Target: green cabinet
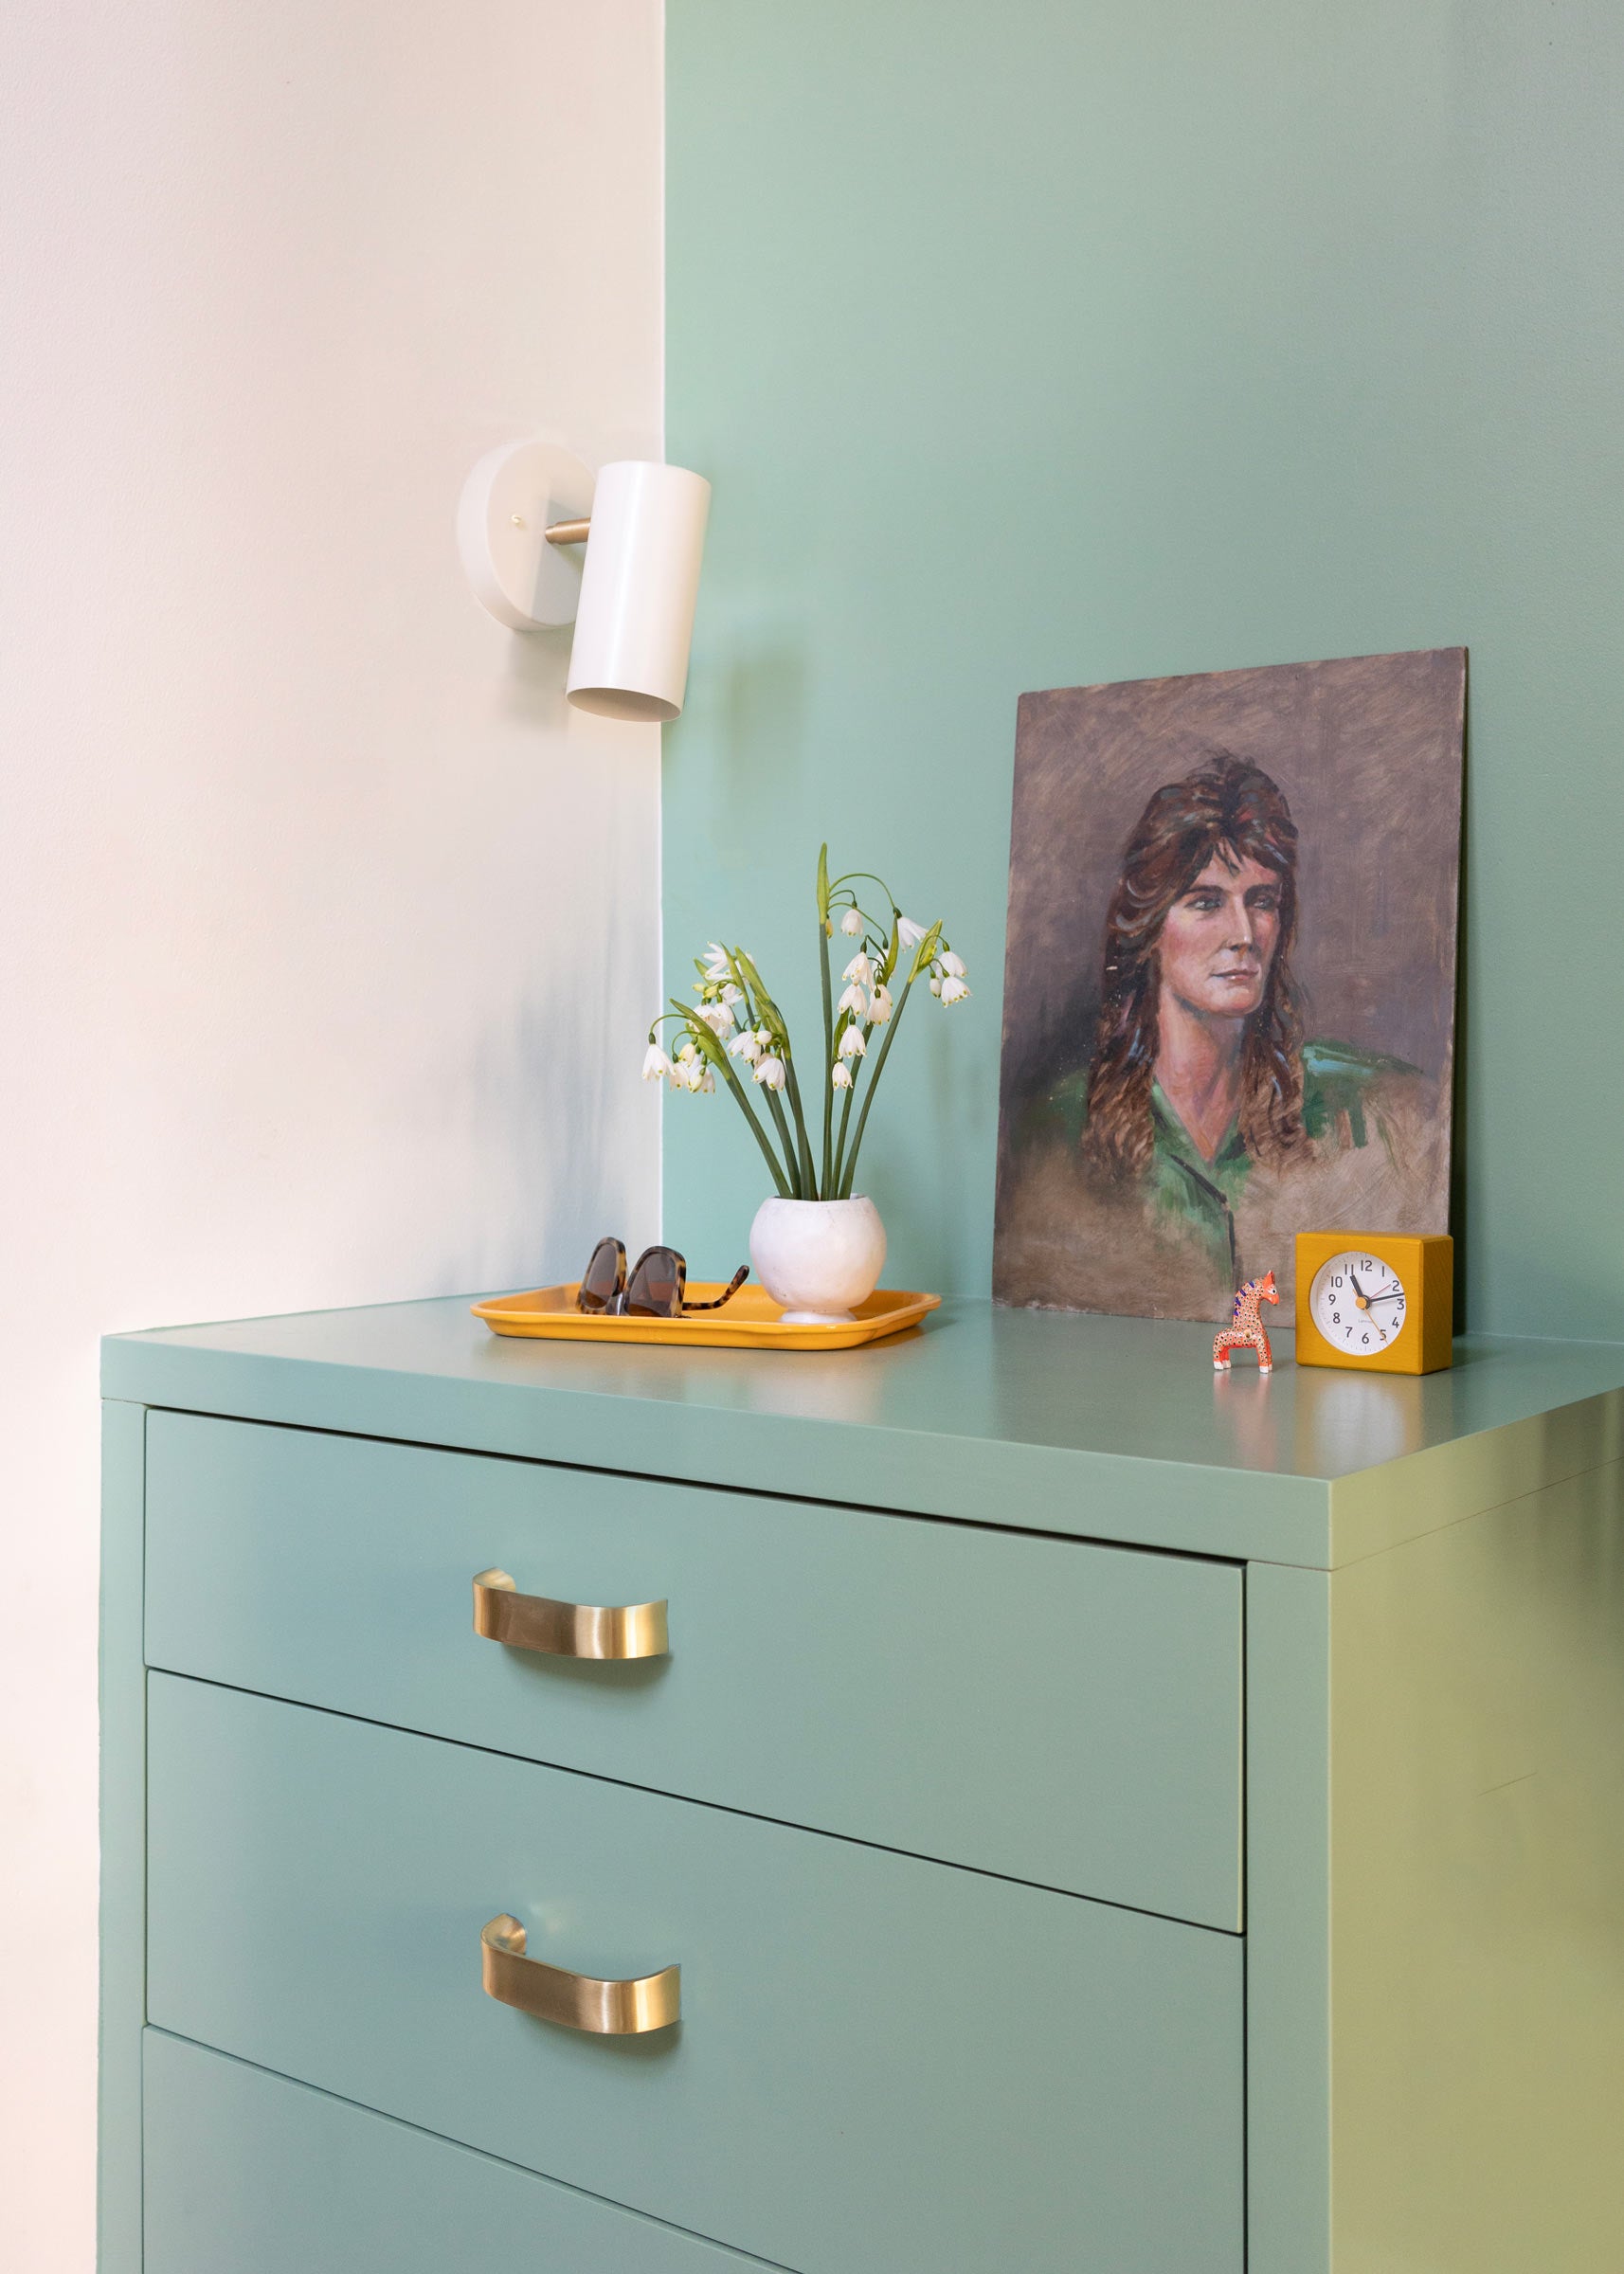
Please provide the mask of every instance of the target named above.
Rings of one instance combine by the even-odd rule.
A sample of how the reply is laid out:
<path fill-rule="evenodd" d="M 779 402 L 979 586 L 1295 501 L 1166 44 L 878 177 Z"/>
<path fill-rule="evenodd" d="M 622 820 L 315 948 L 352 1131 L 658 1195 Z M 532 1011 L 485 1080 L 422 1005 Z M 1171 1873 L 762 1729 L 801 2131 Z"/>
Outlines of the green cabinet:
<path fill-rule="evenodd" d="M 161 1412 L 148 1424 L 145 1647 L 150 1664 L 1235 1931 L 1240 1924 L 1242 1608 L 1238 1564 L 905 1520 L 871 1510 Z M 667 1600 L 669 1652 L 631 1663 L 585 1662 L 503 1647 L 476 1633 L 470 1613 L 473 1575 L 497 1565 L 528 1592 L 596 1605 Z"/>
<path fill-rule="evenodd" d="M 758 2262 L 246 2064 L 150 2028 L 144 2034 L 144 2249 L 152 2274 L 745 2274 Z"/>
<path fill-rule="evenodd" d="M 1368 2274 L 1401 2264 L 1441 2274 L 1617 2274 L 1624 2229 L 1610 2165 L 1624 2100 L 1624 1350 L 1464 1342 L 1452 1377 L 1376 1382 L 1291 1369 L 1215 1384 L 1201 1329 L 945 1308 L 927 1331 L 841 1358 L 502 1345 L 450 1302 L 115 1338 L 106 1346 L 101 2266 L 106 2274 L 703 2273 L 759 2263 L 813 2274 Z M 503 1913 L 524 1925 L 527 1964 L 617 1982 L 680 1967 L 680 2019 L 641 2035 L 589 2034 L 486 1994 L 480 1929 Z M 667 1603 L 667 1651 L 617 1664 L 513 1647 L 474 1631 L 473 1576 L 500 1564 L 523 1593 L 581 1604 Z"/>
<path fill-rule="evenodd" d="M 154 1676 L 150 1706 L 148 2010 L 153 2024 L 810 2274 L 971 2274 L 1003 2261 L 1032 2274 L 1062 2274 L 1076 2264 L 1079 2206 L 1098 2265 L 1241 2274 L 1242 1943 L 1202 1929 L 198 1682 Z M 530 1956 L 600 1977 L 636 1977 L 681 1966 L 681 2021 L 646 2037 L 608 2040 L 542 2022 L 480 1994 L 480 1927 L 505 1912 L 527 1926 Z"/>

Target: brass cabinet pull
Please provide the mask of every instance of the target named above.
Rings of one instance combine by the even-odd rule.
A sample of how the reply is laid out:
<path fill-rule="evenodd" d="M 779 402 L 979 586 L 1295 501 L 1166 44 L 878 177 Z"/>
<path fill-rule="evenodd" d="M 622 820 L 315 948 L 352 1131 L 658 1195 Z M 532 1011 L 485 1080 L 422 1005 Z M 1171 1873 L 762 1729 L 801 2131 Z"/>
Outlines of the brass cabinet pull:
<path fill-rule="evenodd" d="M 474 1576 L 474 1630 L 482 1636 L 517 1648 L 548 1654 L 595 1660 L 631 1660 L 665 1655 L 669 1652 L 667 1600 L 623 1606 L 587 1606 L 518 1593 L 512 1576 L 495 1567 Z"/>
<path fill-rule="evenodd" d="M 482 1987 L 491 1998 L 548 2021 L 596 2034 L 642 2034 L 669 2026 L 679 2019 L 680 1966 L 672 1965 L 649 1976 L 631 1979 L 598 1979 L 547 1964 L 526 1957 L 526 1929 L 514 1916 L 505 1913 L 487 1922 L 481 1931 Z"/>

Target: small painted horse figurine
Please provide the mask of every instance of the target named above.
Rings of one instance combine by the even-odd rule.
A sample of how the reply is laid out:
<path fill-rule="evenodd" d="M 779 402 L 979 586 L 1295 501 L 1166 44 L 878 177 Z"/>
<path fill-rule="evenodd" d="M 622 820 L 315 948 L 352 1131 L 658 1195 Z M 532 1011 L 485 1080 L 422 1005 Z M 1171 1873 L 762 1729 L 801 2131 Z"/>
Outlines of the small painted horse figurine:
<path fill-rule="evenodd" d="M 1213 1347 L 1215 1370 L 1229 1370 L 1231 1349 L 1251 1348 L 1257 1353 L 1259 1372 L 1272 1371 L 1272 1362 L 1271 1345 L 1259 1316 L 1259 1304 L 1265 1301 L 1278 1306 L 1279 1298 L 1272 1270 L 1261 1277 L 1250 1280 L 1235 1296 L 1231 1324 L 1216 1336 Z"/>

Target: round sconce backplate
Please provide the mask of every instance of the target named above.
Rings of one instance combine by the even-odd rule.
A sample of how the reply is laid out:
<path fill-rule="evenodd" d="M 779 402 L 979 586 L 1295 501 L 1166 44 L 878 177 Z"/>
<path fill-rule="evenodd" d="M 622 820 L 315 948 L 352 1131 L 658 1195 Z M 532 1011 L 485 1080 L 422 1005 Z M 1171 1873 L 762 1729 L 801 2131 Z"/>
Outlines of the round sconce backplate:
<path fill-rule="evenodd" d="M 465 571 L 482 606 L 514 631 L 565 626 L 576 618 L 585 545 L 549 545 L 544 532 L 552 523 L 589 516 L 595 478 L 583 460 L 560 444 L 534 439 L 497 446 L 480 460 L 470 474 L 459 508 L 458 537 Z"/>

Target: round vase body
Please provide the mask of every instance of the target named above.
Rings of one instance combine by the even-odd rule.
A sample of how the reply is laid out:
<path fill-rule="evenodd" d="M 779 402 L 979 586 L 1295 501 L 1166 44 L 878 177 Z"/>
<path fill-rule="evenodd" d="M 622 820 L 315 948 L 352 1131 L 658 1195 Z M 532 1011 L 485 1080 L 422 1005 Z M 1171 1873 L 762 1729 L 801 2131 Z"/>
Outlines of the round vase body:
<path fill-rule="evenodd" d="M 749 1255 L 757 1276 L 774 1301 L 784 1306 L 785 1324 L 850 1323 L 856 1307 L 875 1290 L 886 1255 L 886 1234 L 877 1211 L 868 1197 L 812 1201 L 772 1197 L 761 1203 L 749 1235 Z"/>

